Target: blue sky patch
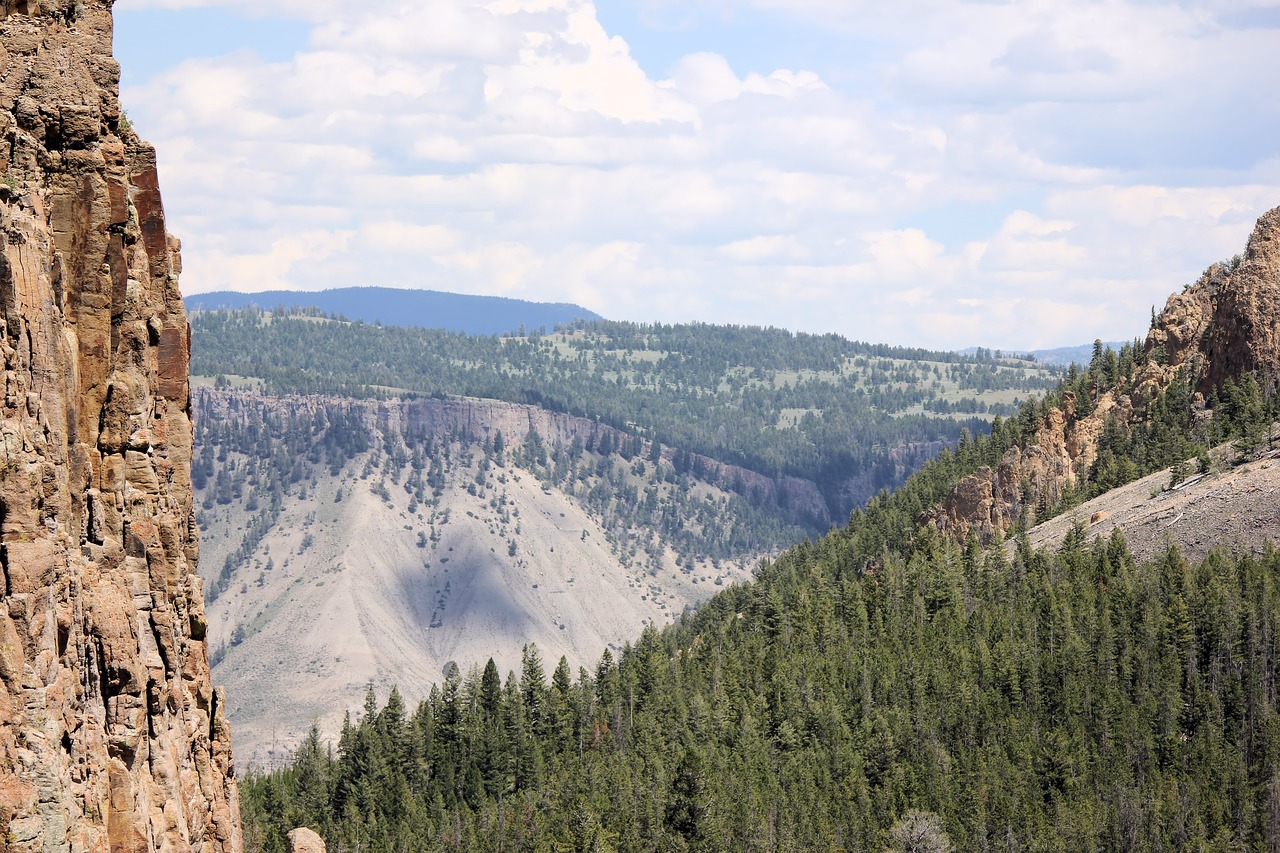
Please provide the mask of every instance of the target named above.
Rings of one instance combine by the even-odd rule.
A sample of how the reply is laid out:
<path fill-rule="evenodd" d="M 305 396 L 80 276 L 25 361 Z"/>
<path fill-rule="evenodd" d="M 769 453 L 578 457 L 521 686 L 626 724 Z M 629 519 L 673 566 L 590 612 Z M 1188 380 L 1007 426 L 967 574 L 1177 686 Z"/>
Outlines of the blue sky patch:
<path fill-rule="evenodd" d="M 598 4 L 596 15 L 607 32 L 627 40 L 632 56 L 652 79 L 664 79 L 682 56 L 706 51 L 724 56 L 739 76 L 753 72 L 767 75 L 776 69 L 813 70 L 829 81 L 849 77 L 850 65 L 858 65 L 855 57 L 871 55 L 871 42 L 864 43 L 846 33 L 825 32 L 800 19 L 745 7 L 729 12 L 699 11 L 684 4 L 660 10 L 644 9 L 634 0 Z"/>
<path fill-rule="evenodd" d="M 115 11 L 114 52 L 122 67 L 122 87 L 136 86 L 186 60 L 223 56 L 247 49 L 268 61 L 285 61 L 305 48 L 311 27 L 306 22 L 276 17 L 251 17 L 223 8 L 195 8 L 191 9 L 124 11 Z"/>

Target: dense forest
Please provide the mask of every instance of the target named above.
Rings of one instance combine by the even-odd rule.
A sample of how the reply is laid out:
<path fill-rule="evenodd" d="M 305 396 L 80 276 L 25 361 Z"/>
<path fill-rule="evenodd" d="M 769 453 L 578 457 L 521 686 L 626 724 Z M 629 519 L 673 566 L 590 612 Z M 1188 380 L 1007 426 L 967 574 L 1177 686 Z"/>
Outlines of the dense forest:
<path fill-rule="evenodd" d="M 935 830 L 963 850 L 1279 849 L 1280 840 L 1280 709 L 1276 692 L 1280 653 L 1280 553 L 1236 557 L 1221 553 L 1190 567 L 1173 551 L 1158 562 L 1137 567 L 1120 538 L 1089 543 L 1080 532 L 1056 555 L 1020 550 L 1014 559 L 934 541 L 861 574 L 850 564 L 845 534 L 791 550 L 749 587 L 731 589 L 667 631 L 647 631 L 615 661 L 606 653 L 594 670 L 572 673 L 562 660 L 548 679 L 535 648 L 526 649 L 521 671 L 502 678 L 492 664 L 463 675 L 456 670 L 413 712 L 393 693 L 381 708 L 371 694 L 332 752 L 313 733 L 287 771 L 243 779 L 243 804 L 250 850 L 281 851 L 284 832 L 298 824 L 321 830 L 334 850 L 880 850 L 902 817 L 914 811 L 936 816 Z"/>
<path fill-rule="evenodd" d="M 520 672 L 503 675 L 492 665 L 453 670 L 415 710 L 394 692 L 381 707 L 372 693 L 333 749 L 314 732 L 286 770 L 247 776 L 242 787 L 249 848 L 275 852 L 292 826 L 312 825 L 338 850 L 1047 850 L 1280 849 L 1280 551 L 1233 555 L 1222 550 L 1191 566 L 1172 548 L 1155 562 L 1136 565 L 1120 535 L 1090 541 L 1079 526 L 1056 553 L 1034 552 L 1015 530 L 1016 549 L 951 541 L 918 522 L 959 478 L 1033 438 L 1046 410 L 1070 393 L 1085 407 L 1105 388 L 1124 386 L 1148 356 L 1128 345 L 1118 353 L 1100 348 L 1089 366 L 1071 371 L 1056 391 L 926 464 L 903 488 L 876 498 L 843 529 L 788 550 L 747 586 L 730 588 L 662 632 L 650 628 L 616 657 L 606 652 L 592 670 L 554 666 L 526 647 Z M 1134 425 L 1114 423 L 1074 500 L 1161 467 L 1195 459 L 1209 443 L 1232 438 L 1242 459 L 1268 439 L 1277 406 L 1250 376 L 1228 383 L 1209 399 L 1214 417 L 1204 417 L 1181 375 Z"/>

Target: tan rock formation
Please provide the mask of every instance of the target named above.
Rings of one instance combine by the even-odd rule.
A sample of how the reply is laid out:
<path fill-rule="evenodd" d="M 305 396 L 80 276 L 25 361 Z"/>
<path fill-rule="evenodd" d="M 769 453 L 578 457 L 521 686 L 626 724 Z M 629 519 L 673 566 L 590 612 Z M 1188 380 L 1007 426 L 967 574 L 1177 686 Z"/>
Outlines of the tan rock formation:
<path fill-rule="evenodd" d="M 929 514 L 930 521 L 963 539 L 972 528 L 984 543 L 1008 529 L 1025 513 L 1033 517 L 1038 508 L 1056 506 L 1066 489 L 1075 484 L 1078 470 L 1096 453 L 1096 444 L 1083 446 L 1079 439 L 1083 431 L 1074 428 L 1076 422 L 1069 422 L 1062 409 L 1052 407 L 1045 416 L 1036 442 L 1024 447 L 1013 447 L 1005 453 L 996 467 L 985 466 L 959 482 L 947 500 Z M 1089 428 L 1096 436 L 1102 422 L 1098 419 L 1098 429 Z"/>
<path fill-rule="evenodd" d="M 1203 346 L 1207 367 L 1201 382 L 1202 391 L 1214 387 L 1230 377 L 1256 371 L 1272 388 L 1280 377 L 1280 207 L 1261 217 L 1249 241 L 1241 263 L 1229 273 L 1223 286 L 1215 293 L 1213 322 L 1206 335 Z"/>
<path fill-rule="evenodd" d="M 191 427 L 187 378 L 189 333 L 177 285 L 177 244 L 166 232 L 153 150 L 134 134 L 120 114 L 110 0 L 5 0 L 0 10 L 0 225 L 0 353 L 5 366 L 0 411 L 0 562 L 4 571 L 0 612 L 0 836 L 10 851 L 126 851 L 240 851 L 237 795 L 221 699 L 210 684 L 190 480 Z"/>
<path fill-rule="evenodd" d="M 290 853 L 326 853 L 326 845 L 322 837 L 308 827 L 300 827 L 289 832 L 287 836 L 290 849 Z"/>
<path fill-rule="evenodd" d="M 944 502 L 927 513 L 924 520 L 963 539 L 973 529 L 984 542 L 1008 530 L 1024 514 L 1033 519 L 1037 506 L 1054 507 L 1066 489 L 1076 486 L 1096 459 L 1100 434 L 1108 417 L 1126 425 L 1141 417 L 1160 391 L 1168 387 L 1179 369 L 1187 369 L 1193 387 L 1204 396 L 1226 379 L 1255 372 L 1274 390 L 1280 377 L 1280 207 L 1261 217 L 1239 262 L 1212 265 L 1195 284 L 1170 297 L 1143 345 L 1149 360 L 1126 386 L 1100 389 L 1087 416 L 1076 418 L 1077 402 L 1071 392 L 1064 395 L 1061 408 L 1048 409 L 1031 444 L 1007 451 L 996 468 L 985 467 L 962 480 Z"/>

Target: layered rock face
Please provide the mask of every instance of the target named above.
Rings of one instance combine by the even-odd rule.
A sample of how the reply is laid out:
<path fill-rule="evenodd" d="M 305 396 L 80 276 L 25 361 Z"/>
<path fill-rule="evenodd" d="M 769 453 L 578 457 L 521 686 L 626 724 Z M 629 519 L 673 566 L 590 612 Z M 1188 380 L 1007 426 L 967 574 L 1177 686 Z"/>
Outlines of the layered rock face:
<path fill-rule="evenodd" d="M 0 349 L 4 366 L 0 419 L 0 746 L 0 836 L 10 851 L 240 851 L 237 795 L 226 723 L 209 677 L 190 478 L 189 332 L 177 286 L 178 244 L 166 233 L 153 150 L 135 136 L 120 113 L 109 0 L 5 0 L 0 8 L 0 213 Z"/>
<path fill-rule="evenodd" d="M 1145 342 L 1144 351 L 1153 357 L 1128 385 L 1100 390 L 1088 416 L 1076 417 L 1076 400 L 1068 393 L 1061 407 L 1048 409 L 1030 446 L 1010 448 L 996 466 L 983 468 L 961 481 L 945 502 L 928 513 L 925 520 L 962 539 L 973 529 L 984 542 L 1008 530 L 1028 509 L 1057 504 L 1065 490 L 1076 485 L 1097 457 L 1099 436 L 1108 417 L 1126 425 L 1143 416 L 1147 406 L 1181 369 L 1188 369 L 1193 387 L 1203 396 L 1229 378 L 1255 373 L 1273 391 L 1280 376 L 1280 207 L 1261 216 L 1238 263 L 1212 265 L 1195 284 L 1169 298 Z"/>

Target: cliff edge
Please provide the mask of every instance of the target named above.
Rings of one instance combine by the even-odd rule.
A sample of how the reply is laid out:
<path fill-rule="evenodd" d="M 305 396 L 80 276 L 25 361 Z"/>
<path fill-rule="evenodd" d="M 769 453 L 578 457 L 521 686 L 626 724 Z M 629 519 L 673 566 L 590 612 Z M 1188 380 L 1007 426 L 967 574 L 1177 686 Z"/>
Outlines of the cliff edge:
<path fill-rule="evenodd" d="M 188 376 L 189 331 L 177 285 L 178 243 L 166 233 L 153 149 L 138 138 L 120 113 L 110 0 L 4 0 L 0 10 L 0 213 L 0 355 L 4 363 L 0 426 L 0 839 L 14 851 L 240 851 L 237 792 L 222 702 L 210 682 L 190 476 L 192 436 Z"/>

